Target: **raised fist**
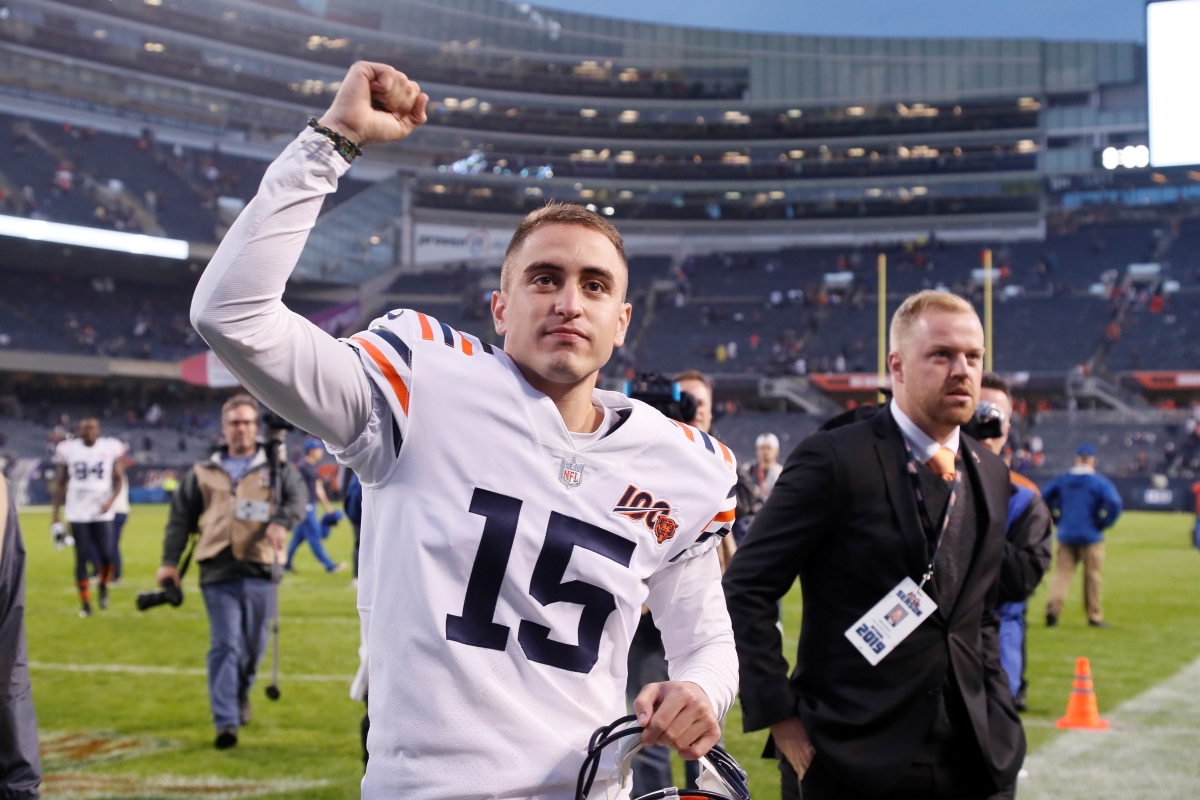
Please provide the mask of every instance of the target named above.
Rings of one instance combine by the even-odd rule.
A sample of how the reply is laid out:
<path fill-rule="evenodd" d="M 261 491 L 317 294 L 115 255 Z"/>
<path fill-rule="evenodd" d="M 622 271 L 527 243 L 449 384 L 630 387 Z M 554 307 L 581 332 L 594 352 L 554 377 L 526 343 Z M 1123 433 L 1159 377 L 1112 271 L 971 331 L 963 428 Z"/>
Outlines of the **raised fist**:
<path fill-rule="evenodd" d="M 429 96 L 421 92 L 419 85 L 388 64 L 359 61 L 351 66 L 337 93 L 331 106 L 318 122 L 345 136 L 360 146 L 402 140 L 427 119 L 425 111 Z"/>

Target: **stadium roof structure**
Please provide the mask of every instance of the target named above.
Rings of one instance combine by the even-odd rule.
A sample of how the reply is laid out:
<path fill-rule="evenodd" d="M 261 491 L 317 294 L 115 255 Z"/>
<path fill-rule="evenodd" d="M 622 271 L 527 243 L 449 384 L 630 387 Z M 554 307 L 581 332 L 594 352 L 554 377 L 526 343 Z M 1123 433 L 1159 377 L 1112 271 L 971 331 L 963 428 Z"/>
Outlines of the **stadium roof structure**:
<path fill-rule="evenodd" d="M 781 237 L 801 243 L 824 225 L 862 237 L 904 229 L 914 235 L 979 229 L 1039 237 L 1045 226 L 1030 223 L 1066 193 L 1116 188 L 1099 155 L 1107 147 L 1132 147 L 1146 143 L 1145 52 L 1141 44 L 1020 39 L 852 38 L 753 33 L 641 23 L 493 0 L 8 0 L 0 25 L 0 94 L 37 119 L 80 119 L 107 129 L 152 127 L 161 142 L 215 141 L 223 150 L 268 159 L 331 100 L 348 65 L 359 58 L 391 63 L 418 80 L 431 96 L 431 123 L 397 146 L 372 149 L 350 175 L 381 182 L 372 202 L 394 209 L 349 226 L 345 215 L 324 250 L 345 252 L 347 237 L 362 244 L 359 254 L 324 260 L 320 226 L 301 276 L 313 281 L 361 283 L 385 267 L 431 263 L 415 253 L 423 220 L 440 218 L 463 230 L 512 227 L 515 218 L 551 198 L 586 204 L 660 243 L 706 230 L 720 237 Z M 1150 186 L 1150 170 L 1125 169 L 1118 177 Z M 399 240 L 388 258 L 372 243 Z M 446 256 L 457 261 L 479 260 L 466 251 Z"/>

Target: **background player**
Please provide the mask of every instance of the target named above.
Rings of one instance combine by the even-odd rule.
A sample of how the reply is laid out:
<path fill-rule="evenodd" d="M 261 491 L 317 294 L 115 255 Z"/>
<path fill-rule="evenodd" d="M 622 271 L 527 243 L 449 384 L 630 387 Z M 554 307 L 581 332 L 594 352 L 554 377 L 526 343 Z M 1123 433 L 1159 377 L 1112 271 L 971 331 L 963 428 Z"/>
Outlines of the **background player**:
<path fill-rule="evenodd" d="M 308 439 L 304 444 L 304 456 L 296 467 L 305 482 L 308 493 L 308 501 L 306 505 L 306 516 L 295 528 L 288 548 L 285 569 L 290 572 L 294 571 L 293 560 L 295 552 L 303 542 L 307 541 L 315 557 L 329 574 L 333 574 L 344 570 L 346 566 L 345 562 L 335 564 L 328 556 L 323 545 L 323 527 L 316 514 L 316 503 L 321 503 L 323 516 L 331 515 L 332 509 L 319 474 L 318 464 L 325 454 L 324 446 L 318 439 Z"/>
<path fill-rule="evenodd" d="M 124 445 L 114 439 L 101 437 L 100 424 L 96 418 L 91 417 L 80 420 L 77 438 L 65 440 L 57 446 L 54 459 L 57 466 L 56 492 L 52 502 L 52 525 L 60 524 L 60 513 L 65 502 L 67 520 L 70 524 L 75 544 L 76 558 L 75 575 L 81 601 L 80 617 L 91 615 L 88 569 L 89 558 L 96 564 L 99 582 L 99 601 L 101 609 L 108 608 L 108 585 L 112 577 L 113 564 L 112 507 L 120 491 L 124 476 L 124 467 L 120 460 L 125 451 Z"/>
<path fill-rule="evenodd" d="M 357 471 L 365 489 L 359 604 L 366 632 L 372 722 L 363 797 L 441 798 L 463 796 L 570 797 L 591 731 L 623 714 L 627 650 L 644 601 L 661 625 L 672 680 L 647 685 L 634 702 L 644 744 L 668 743 L 689 760 L 705 754 L 721 735 L 717 719 L 733 704 L 737 663 L 714 550 L 733 520 L 734 458 L 729 450 L 695 428 L 677 426 L 645 404 L 595 389 L 598 373 L 629 329 L 628 272 L 620 236 L 604 218 L 574 206 L 549 205 L 526 217 L 511 240 L 492 307 L 495 330 L 505 337 L 503 352 L 414 311 L 394 311 L 342 344 L 282 306 L 282 291 L 326 194 L 332 191 L 355 149 L 320 131 L 304 133 L 278 158 L 210 263 L 193 299 L 192 323 L 241 383 L 294 423 L 321 436 L 343 463 Z M 346 74 L 330 111 L 316 124 L 362 145 L 402 139 L 425 120 L 426 95 L 391 66 L 359 62 Z"/>

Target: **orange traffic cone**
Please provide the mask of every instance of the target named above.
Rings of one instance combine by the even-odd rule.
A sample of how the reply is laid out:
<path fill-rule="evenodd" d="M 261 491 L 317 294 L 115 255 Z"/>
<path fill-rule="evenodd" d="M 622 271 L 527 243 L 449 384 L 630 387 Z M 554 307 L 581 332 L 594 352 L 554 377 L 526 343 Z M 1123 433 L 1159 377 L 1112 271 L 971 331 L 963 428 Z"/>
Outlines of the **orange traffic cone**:
<path fill-rule="evenodd" d="M 1075 729 L 1106 730 L 1109 726 L 1109 722 L 1100 718 L 1088 658 L 1082 657 L 1077 660 L 1073 690 L 1070 696 L 1065 716 L 1057 721 L 1057 727 L 1061 729 Z"/>

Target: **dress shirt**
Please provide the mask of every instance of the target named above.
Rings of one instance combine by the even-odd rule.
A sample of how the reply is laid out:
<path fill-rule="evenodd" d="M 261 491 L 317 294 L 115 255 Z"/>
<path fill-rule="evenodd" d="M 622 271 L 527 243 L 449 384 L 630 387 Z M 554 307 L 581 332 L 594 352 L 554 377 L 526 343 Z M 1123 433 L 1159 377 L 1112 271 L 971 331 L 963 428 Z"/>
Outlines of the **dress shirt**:
<path fill-rule="evenodd" d="M 956 426 L 944 442 L 938 442 L 917 426 L 893 400 L 888 405 L 903 437 L 920 463 L 927 463 L 943 446 L 957 455 L 959 451 L 960 428 Z"/>

